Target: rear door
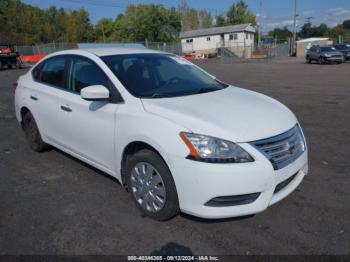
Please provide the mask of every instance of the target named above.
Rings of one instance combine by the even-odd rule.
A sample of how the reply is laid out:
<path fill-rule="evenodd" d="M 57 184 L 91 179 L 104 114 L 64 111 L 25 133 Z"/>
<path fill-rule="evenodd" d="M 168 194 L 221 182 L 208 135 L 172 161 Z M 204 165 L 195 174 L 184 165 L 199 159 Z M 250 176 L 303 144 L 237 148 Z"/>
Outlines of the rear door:
<path fill-rule="evenodd" d="M 61 126 L 60 101 L 66 93 L 65 69 L 67 65 L 67 56 L 55 56 L 44 61 L 35 68 L 32 73 L 33 81 L 26 82 L 28 86 L 28 100 L 30 104 L 30 108 L 36 121 L 41 134 L 45 141 L 49 140 L 62 145 L 62 140 L 63 138 L 60 132 Z"/>
<path fill-rule="evenodd" d="M 115 139 L 116 113 L 120 104 L 114 99 L 117 95 L 117 91 L 110 80 L 98 65 L 90 59 L 80 56 L 70 56 L 69 64 L 67 68 L 67 79 L 69 91 L 61 101 L 60 107 L 63 118 L 61 131 L 64 138 L 65 147 L 69 150 L 96 165 L 100 168 L 109 173 L 113 172 L 115 164 Z M 88 101 L 81 98 L 80 91 L 83 88 L 92 85 L 102 85 L 109 89 L 111 94 L 111 101 Z"/>

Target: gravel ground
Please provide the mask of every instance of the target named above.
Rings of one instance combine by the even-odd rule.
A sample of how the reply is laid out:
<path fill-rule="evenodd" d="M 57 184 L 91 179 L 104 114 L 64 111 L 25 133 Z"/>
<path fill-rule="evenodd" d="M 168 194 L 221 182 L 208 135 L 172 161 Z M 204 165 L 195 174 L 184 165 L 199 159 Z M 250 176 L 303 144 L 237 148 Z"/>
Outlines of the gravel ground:
<path fill-rule="evenodd" d="M 34 153 L 28 147 L 14 115 L 13 98 L 13 82 L 27 70 L 5 70 L 0 72 L 0 254 L 104 254 L 145 255 L 162 253 L 203 254 L 350 254 L 350 161 L 350 63 L 339 65 L 309 65 L 298 59 L 286 58 L 264 63 L 250 63 L 222 64 L 217 60 L 201 61 L 198 64 L 225 82 L 269 95 L 283 102 L 296 113 L 302 125 L 308 142 L 310 158 L 310 172 L 298 189 L 286 199 L 258 215 L 241 218 L 211 221 L 198 219 L 182 214 L 167 222 L 157 222 L 141 216 L 126 191 L 113 179 L 99 171 L 57 150 L 41 153 Z"/>

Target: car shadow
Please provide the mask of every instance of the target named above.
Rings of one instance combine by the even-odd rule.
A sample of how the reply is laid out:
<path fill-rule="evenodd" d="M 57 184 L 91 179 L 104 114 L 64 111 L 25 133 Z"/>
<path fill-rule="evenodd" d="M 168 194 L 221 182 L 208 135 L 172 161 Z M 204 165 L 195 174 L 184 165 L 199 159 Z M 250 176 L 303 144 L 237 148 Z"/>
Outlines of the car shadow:
<path fill-rule="evenodd" d="M 255 216 L 253 213 L 253 215 L 249 215 L 237 217 L 220 219 L 209 219 L 197 217 L 181 212 L 180 212 L 178 216 L 195 222 L 202 223 L 210 224 L 221 223 L 239 221 L 249 219 Z M 83 166 L 92 170 L 100 175 L 101 175 L 107 178 L 116 183 L 124 189 L 127 190 L 119 181 L 119 180 L 112 176 L 88 164 L 80 160 L 57 148 L 52 147 L 52 150 L 63 155 L 68 158 Z M 145 217 L 147 216 L 145 216 L 141 214 L 141 216 Z M 174 243 L 169 243 L 172 244 L 176 244 Z"/>
<path fill-rule="evenodd" d="M 188 247 L 178 244 L 174 242 L 170 242 L 168 243 L 153 251 L 152 251 L 150 255 L 153 256 L 192 256 L 193 254 L 192 250 Z"/>
<path fill-rule="evenodd" d="M 229 222 L 241 221 L 244 220 L 249 219 L 255 216 L 254 214 L 250 215 L 243 216 L 230 218 L 216 219 L 209 219 L 197 217 L 184 213 L 183 214 L 181 211 L 180 216 L 186 219 L 201 223 L 210 224 L 222 223 Z"/>
<path fill-rule="evenodd" d="M 52 148 L 51 150 L 61 154 L 70 159 L 83 166 L 92 170 L 100 175 L 101 175 L 111 180 L 116 183 L 117 183 L 123 187 L 121 188 L 124 188 L 119 181 L 119 180 L 114 177 L 113 176 L 106 173 L 98 169 L 91 165 L 80 160 L 57 148 L 53 147 Z"/>

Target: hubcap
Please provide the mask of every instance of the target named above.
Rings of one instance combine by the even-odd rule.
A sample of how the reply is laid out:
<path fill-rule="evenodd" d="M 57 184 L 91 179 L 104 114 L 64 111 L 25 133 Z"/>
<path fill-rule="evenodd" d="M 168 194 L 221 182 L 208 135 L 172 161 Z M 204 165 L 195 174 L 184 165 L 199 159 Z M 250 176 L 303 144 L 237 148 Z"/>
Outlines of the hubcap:
<path fill-rule="evenodd" d="M 133 195 L 142 208 L 150 212 L 157 212 L 161 210 L 164 206 L 166 199 L 166 195 L 165 186 L 162 178 L 159 173 L 151 164 L 144 162 L 140 162 L 132 169 L 131 174 L 131 188 Z"/>

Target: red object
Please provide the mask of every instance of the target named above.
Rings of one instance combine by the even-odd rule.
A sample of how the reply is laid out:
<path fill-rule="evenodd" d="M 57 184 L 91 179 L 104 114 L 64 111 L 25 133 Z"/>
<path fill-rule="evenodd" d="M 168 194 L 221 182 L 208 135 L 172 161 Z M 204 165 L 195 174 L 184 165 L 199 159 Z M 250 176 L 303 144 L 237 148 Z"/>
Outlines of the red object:
<path fill-rule="evenodd" d="M 3 53 L 8 54 L 8 53 L 12 53 L 14 51 L 10 48 L 5 48 L 0 50 L 2 54 Z"/>
<path fill-rule="evenodd" d="M 187 60 L 194 60 L 195 58 L 195 56 L 193 55 L 185 55 L 181 57 Z"/>
<path fill-rule="evenodd" d="M 21 55 L 20 58 L 23 62 L 36 63 L 40 61 L 40 60 L 46 56 L 45 54 L 41 54 L 37 55 L 34 55 L 30 56 L 26 55 Z"/>

